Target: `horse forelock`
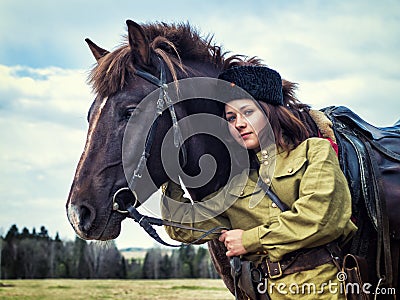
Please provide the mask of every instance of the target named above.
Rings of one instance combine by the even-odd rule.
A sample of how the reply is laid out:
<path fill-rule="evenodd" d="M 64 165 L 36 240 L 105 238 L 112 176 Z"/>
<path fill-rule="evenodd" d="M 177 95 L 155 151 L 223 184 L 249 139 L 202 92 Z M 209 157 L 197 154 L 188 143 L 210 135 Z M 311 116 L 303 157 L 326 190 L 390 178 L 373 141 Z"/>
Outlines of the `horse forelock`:
<path fill-rule="evenodd" d="M 261 60 L 255 57 L 249 58 L 243 55 L 237 55 L 227 56 L 229 52 L 222 52 L 221 46 L 214 44 L 212 36 L 202 37 L 196 29 L 187 24 L 174 24 L 156 23 L 141 25 L 148 39 L 150 48 L 166 63 L 174 81 L 178 80 L 179 74 L 187 75 L 187 71 L 191 69 L 182 62 L 188 60 L 209 63 L 222 70 L 235 65 L 252 64 L 261 65 Z M 123 89 L 126 85 L 129 79 L 134 73 L 136 68 L 134 64 L 133 55 L 126 36 L 122 45 L 113 51 L 100 58 L 89 74 L 88 81 L 92 86 L 94 92 L 103 98 L 111 95 Z"/>
<path fill-rule="evenodd" d="M 182 24 L 153 23 L 141 25 L 148 39 L 151 50 L 159 56 L 165 63 L 176 84 L 178 79 L 189 76 L 188 73 L 196 73 L 184 61 L 194 61 L 211 64 L 222 71 L 233 66 L 248 65 L 264 65 L 259 58 L 236 54 L 228 56 L 229 52 L 222 52 L 222 47 L 214 44 L 212 36 L 202 37 L 195 28 L 191 27 L 188 23 Z M 92 86 L 94 92 L 103 98 L 107 97 L 123 89 L 134 74 L 136 69 L 134 63 L 133 55 L 126 36 L 125 41 L 120 47 L 99 59 L 97 64 L 91 71 L 88 80 Z M 283 92 L 285 105 L 296 111 L 308 110 L 309 106 L 300 102 L 295 96 L 296 84 L 287 80 L 283 80 Z"/>

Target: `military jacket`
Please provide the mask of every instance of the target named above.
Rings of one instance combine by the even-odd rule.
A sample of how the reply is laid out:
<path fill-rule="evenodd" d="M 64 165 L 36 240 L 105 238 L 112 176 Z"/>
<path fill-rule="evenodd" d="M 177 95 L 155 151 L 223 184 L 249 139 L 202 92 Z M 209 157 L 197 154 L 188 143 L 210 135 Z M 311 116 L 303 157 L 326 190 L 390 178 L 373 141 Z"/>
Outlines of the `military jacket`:
<path fill-rule="evenodd" d="M 163 218 L 208 230 L 219 226 L 227 228 L 244 230 L 242 241 L 243 245 L 248 252 L 245 256 L 251 260 L 256 261 L 267 254 L 272 261 L 280 261 L 285 254 L 299 249 L 316 247 L 337 240 L 343 243 L 350 239 L 357 228 L 350 219 L 351 215 L 351 199 L 347 182 L 340 168 L 337 156 L 327 140 L 319 138 L 309 138 L 289 153 L 282 151 L 271 151 L 264 149 L 257 153 L 260 163 L 259 172 L 246 170 L 232 179 L 224 188 L 196 203 L 184 197 L 184 192 L 178 184 L 168 183 L 162 203 Z M 183 242 L 192 242 L 201 236 L 202 232 L 171 227 L 165 227 L 171 238 Z M 291 209 L 282 213 L 256 182 L 258 177 L 268 184 L 283 202 Z M 211 235 L 200 242 L 216 238 L 216 235 Z"/>

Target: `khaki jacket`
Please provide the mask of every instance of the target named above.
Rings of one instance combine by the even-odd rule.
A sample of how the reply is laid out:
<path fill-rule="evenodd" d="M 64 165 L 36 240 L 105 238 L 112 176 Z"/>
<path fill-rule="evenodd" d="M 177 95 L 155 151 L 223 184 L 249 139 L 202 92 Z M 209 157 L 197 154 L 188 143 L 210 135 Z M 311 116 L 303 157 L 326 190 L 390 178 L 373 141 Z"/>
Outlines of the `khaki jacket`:
<path fill-rule="evenodd" d="M 176 184 L 170 182 L 164 193 L 162 204 L 162 214 L 165 219 L 208 230 L 218 226 L 234 229 L 240 229 L 244 230 L 242 239 L 243 245 L 248 252 L 246 258 L 253 261 L 258 261 L 263 256 L 268 255 L 272 261 L 280 261 L 285 254 L 299 249 L 320 246 L 337 239 L 343 243 L 350 239 L 357 228 L 350 219 L 351 215 L 351 199 L 347 182 L 340 168 L 336 154 L 327 140 L 319 138 L 309 138 L 288 154 L 284 152 L 273 153 L 267 149 L 262 150 L 257 155 L 260 161 L 259 175 L 278 196 L 285 203 L 290 207 L 289 211 L 282 212 L 265 194 L 261 188 L 256 184 L 257 173 L 246 170 L 236 176 L 222 189 L 199 202 L 193 203 L 183 196 L 185 192 Z M 166 227 L 167 232 L 171 238 L 183 242 L 191 242 L 200 237 L 203 232 Z M 204 242 L 218 237 L 212 235 L 202 240 Z"/>

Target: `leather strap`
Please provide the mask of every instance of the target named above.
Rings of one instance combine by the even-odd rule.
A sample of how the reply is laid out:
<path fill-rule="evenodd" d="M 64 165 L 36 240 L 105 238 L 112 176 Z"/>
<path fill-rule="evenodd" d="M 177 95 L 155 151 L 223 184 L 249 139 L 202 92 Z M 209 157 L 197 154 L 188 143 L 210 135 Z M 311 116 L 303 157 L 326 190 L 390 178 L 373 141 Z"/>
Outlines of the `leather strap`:
<path fill-rule="evenodd" d="M 347 254 L 344 258 L 343 264 L 343 268 L 346 272 L 346 269 L 350 270 L 352 269 L 356 270 L 358 276 L 360 276 L 359 280 L 364 283 L 368 282 L 368 266 L 366 261 L 365 258 L 351 254 Z"/>
<path fill-rule="evenodd" d="M 235 298 L 236 300 L 239 299 L 239 287 L 238 285 L 239 281 L 242 271 L 242 266 L 240 258 L 237 256 L 235 256 L 230 259 L 231 273 L 232 276 L 234 281 L 234 288 Z"/>
<path fill-rule="evenodd" d="M 230 228 L 222 227 L 215 227 L 209 230 L 202 229 L 184 225 L 178 223 L 172 222 L 157 218 L 146 216 L 139 213 L 137 209 L 133 205 L 129 205 L 127 208 L 128 213 L 127 217 L 131 218 L 139 224 L 149 235 L 151 237 L 161 244 L 171 247 L 181 247 L 181 245 L 176 245 L 170 244 L 166 242 L 159 236 L 157 232 L 152 225 L 161 226 L 169 226 L 189 230 L 204 232 L 204 234 L 194 241 L 190 243 L 186 244 L 187 245 L 197 244 L 200 241 L 206 237 L 212 234 L 220 234 L 222 230 L 230 230 Z"/>
<path fill-rule="evenodd" d="M 368 268 L 367 264 L 366 259 L 352 254 L 347 254 L 344 259 L 342 272 L 346 274 L 345 282 L 346 286 L 349 284 L 353 285 L 356 284 L 360 287 L 364 287 L 364 284 L 368 282 Z M 370 294 L 365 293 L 364 288 L 360 288 L 357 290 L 349 289 L 345 288 L 346 299 L 353 300 L 367 300 L 372 299 Z"/>
<path fill-rule="evenodd" d="M 313 269 L 319 266 L 333 261 L 333 256 L 328 250 L 325 245 L 323 246 L 307 250 L 302 250 L 293 252 L 286 255 L 281 261 L 277 262 L 272 262 L 268 257 L 261 263 L 261 268 L 266 276 L 273 279 L 282 277 L 282 276 Z"/>
<path fill-rule="evenodd" d="M 392 256 L 391 258 L 390 245 L 389 222 L 387 214 L 385 195 L 383 191 L 383 183 L 381 173 L 374 153 L 368 141 L 364 141 L 367 152 L 369 155 L 373 175 L 370 179 L 375 188 L 374 190 L 375 194 L 374 196 L 376 205 L 378 228 L 381 228 L 377 232 L 378 236 L 377 245 L 377 250 L 376 269 L 378 278 L 383 278 L 385 282 L 388 286 L 392 286 L 393 277 Z M 381 263 L 382 259 L 384 266 L 382 275 Z"/>
<path fill-rule="evenodd" d="M 277 205 L 277 206 L 282 212 L 287 211 L 290 209 L 285 203 L 280 200 L 280 199 L 265 182 L 260 178 L 257 181 L 257 183 L 263 190 L 266 194 L 271 200 L 271 201 Z"/>

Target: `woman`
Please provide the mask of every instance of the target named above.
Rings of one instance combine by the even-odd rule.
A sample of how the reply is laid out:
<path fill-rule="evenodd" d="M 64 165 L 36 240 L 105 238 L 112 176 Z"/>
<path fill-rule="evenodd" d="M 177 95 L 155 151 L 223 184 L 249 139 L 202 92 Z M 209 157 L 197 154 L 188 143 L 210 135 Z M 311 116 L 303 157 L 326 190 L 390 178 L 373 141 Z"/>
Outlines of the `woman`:
<path fill-rule="evenodd" d="M 178 184 L 170 182 L 165 190 L 165 198 L 174 201 L 163 201 L 163 217 L 175 221 L 207 230 L 217 227 L 228 228 L 222 231 L 218 239 L 226 245 L 228 257 L 240 256 L 242 260 L 252 261 L 261 270 L 260 275 L 269 274 L 257 286 L 258 297 L 266 297 L 266 292 L 271 299 L 290 299 L 300 297 L 307 299 L 344 299 L 339 286 L 334 249 L 337 243 L 343 244 L 351 238 L 357 227 L 350 221 L 351 211 L 351 200 L 347 182 L 339 166 L 338 160 L 330 142 L 325 139 L 312 137 L 301 121 L 297 118 L 283 105 L 282 80 L 277 72 L 266 67 L 256 66 L 238 66 L 224 71 L 219 78 L 245 90 L 256 100 L 242 98 L 229 101 L 225 106 L 224 116 L 227 122 L 231 137 L 240 145 L 248 150 L 250 163 L 221 190 L 194 204 L 184 197 L 182 189 Z M 173 239 L 183 242 L 193 242 L 203 234 L 197 231 L 166 227 L 167 232 Z M 289 209 L 282 212 L 265 192 L 266 184 Z M 217 238 L 211 234 L 208 239 Z"/>

